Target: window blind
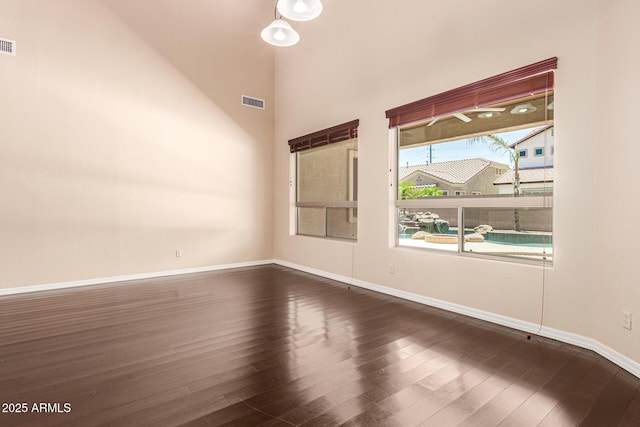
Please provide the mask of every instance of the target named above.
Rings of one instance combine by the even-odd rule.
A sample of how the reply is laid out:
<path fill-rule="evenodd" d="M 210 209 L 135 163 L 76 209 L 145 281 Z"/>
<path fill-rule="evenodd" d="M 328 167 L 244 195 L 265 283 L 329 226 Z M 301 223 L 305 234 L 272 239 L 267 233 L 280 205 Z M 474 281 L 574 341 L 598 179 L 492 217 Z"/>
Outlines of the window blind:
<path fill-rule="evenodd" d="M 429 120 L 459 112 L 463 112 L 525 96 L 538 94 L 554 88 L 554 71 L 557 67 L 557 57 L 545 60 L 454 89 L 385 111 L 391 128 L 418 121 Z"/>
<path fill-rule="evenodd" d="M 293 153 L 306 150 L 355 138 L 358 136 L 359 119 L 357 119 L 352 121 L 316 132 L 289 140 L 290 152 Z"/>

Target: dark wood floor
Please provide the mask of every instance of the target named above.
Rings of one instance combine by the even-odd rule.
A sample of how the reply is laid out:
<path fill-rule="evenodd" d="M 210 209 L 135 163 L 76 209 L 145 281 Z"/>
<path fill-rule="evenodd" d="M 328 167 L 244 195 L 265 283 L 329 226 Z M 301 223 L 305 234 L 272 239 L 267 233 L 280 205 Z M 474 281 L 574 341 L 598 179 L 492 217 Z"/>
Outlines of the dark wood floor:
<path fill-rule="evenodd" d="M 526 334 L 360 289 L 277 266 L 264 266 L 0 298 L 0 398 L 5 410 L 16 410 L 8 403 L 27 403 L 27 413 L 0 413 L 0 426 L 187 425 L 288 426 L 292 425 L 485 426 L 593 426 L 640 425 L 640 380 L 591 352 L 542 338 L 527 339 Z M 48 403 L 51 413 L 34 411 L 33 404 Z"/>

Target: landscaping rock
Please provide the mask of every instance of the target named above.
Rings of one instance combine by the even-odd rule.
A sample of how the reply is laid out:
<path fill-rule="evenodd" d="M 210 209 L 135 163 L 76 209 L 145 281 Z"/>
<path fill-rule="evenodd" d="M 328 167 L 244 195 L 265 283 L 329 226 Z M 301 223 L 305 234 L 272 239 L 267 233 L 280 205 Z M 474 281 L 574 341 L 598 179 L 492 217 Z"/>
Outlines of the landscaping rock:
<path fill-rule="evenodd" d="M 489 225 L 480 225 L 474 228 L 474 230 L 478 233 L 482 234 L 483 235 L 487 234 L 489 232 L 493 231 L 493 227 Z"/>
<path fill-rule="evenodd" d="M 484 242 L 485 238 L 484 237 L 481 233 L 475 233 L 471 234 L 465 235 L 465 242 Z"/>
<path fill-rule="evenodd" d="M 431 234 L 423 231 L 419 231 L 412 235 L 411 239 L 414 240 L 424 240 L 424 237 Z"/>

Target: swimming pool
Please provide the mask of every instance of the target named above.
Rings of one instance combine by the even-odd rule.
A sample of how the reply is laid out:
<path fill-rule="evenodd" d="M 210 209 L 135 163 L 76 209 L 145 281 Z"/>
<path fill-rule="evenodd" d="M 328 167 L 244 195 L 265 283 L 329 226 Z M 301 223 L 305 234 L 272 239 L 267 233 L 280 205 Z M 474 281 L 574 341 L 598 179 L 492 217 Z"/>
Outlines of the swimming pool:
<path fill-rule="evenodd" d="M 552 234 L 543 232 L 518 232 L 510 230 L 495 230 L 484 235 L 485 242 L 513 246 L 523 246 L 532 247 L 551 248 L 553 244 Z M 413 233 L 399 233 L 399 240 L 411 240 Z M 452 228 L 445 233 L 439 233 L 444 234 L 457 235 L 459 230 Z M 465 235 L 472 234 L 476 231 L 469 229 L 465 231 Z"/>

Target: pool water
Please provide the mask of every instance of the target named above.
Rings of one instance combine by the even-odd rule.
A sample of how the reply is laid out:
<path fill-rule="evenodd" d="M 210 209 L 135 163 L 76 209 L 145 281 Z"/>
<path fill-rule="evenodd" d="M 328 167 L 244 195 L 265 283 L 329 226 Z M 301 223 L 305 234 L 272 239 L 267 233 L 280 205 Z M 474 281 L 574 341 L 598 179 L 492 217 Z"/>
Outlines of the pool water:
<path fill-rule="evenodd" d="M 484 236 L 486 242 L 513 246 L 525 246 L 532 247 L 551 248 L 553 243 L 551 234 L 542 234 L 522 232 L 489 232 Z M 411 239 L 412 233 L 399 233 L 399 239 L 402 240 Z M 446 234 L 458 235 L 458 231 L 455 229 L 450 229 Z M 474 230 L 465 230 L 465 235 L 474 233 Z"/>

